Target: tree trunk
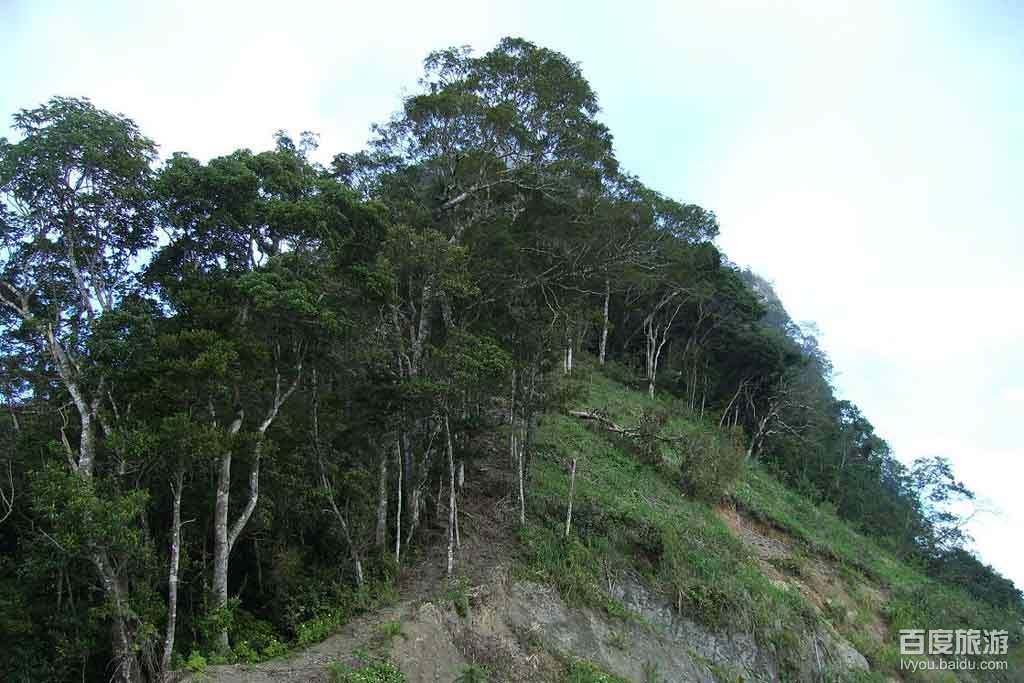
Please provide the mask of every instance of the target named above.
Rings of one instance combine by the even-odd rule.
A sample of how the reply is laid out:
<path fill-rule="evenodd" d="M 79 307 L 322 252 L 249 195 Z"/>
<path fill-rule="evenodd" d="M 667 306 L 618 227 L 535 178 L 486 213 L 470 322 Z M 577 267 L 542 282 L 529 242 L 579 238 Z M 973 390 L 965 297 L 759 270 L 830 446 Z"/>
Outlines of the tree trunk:
<path fill-rule="evenodd" d="M 112 603 L 111 626 L 112 649 L 115 662 L 115 672 L 111 679 L 126 683 L 138 683 L 143 680 L 141 664 L 134 647 L 135 643 L 131 623 L 132 619 L 128 598 L 129 590 L 124 577 L 118 575 L 105 551 L 98 551 L 93 556 L 93 561 L 98 570 L 105 592 Z"/>
<path fill-rule="evenodd" d="M 443 519 L 444 508 L 442 504 L 443 488 L 443 476 L 438 476 L 438 489 L 435 501 L 436 501 L 436 522 L 438 526 L 442 523 Z"/>
<path fill-rule="evenodd" d="M 212 592 L 213 592 L 213 608 L 225 608 L 228 600 L 228 564 L 230 549 L 228 541 L 228 519 L 232 453 L 229 451 L 221 455 L 221 464 L 218 477 L 214 516 L 214 545 L 213 558 L 214 562 Z M 228 635 L 226 630 L 222 630 L 217 637 L 217 649 L 224 654 L 229 648 Z"/>
<path fill-rule="evenodd" d="M 396 566 L 400 566 L 401 549 L 402 533 L 401 535 L 402 523 L 403 495 L 402 489 L 403 481 L 403 444 L 400 436 L 396 449 L 396 454 L 398 462 L 396 517 L 395 558 Z"/>
<path fill-rule="evenodd" d="M 522 446 L 519 446 L 518 451 L 517 463 L 518 477 L 519 507 L 519 520 L 521 526 L 525 526 L 525 491 L 524 476 L 525 472 L 524 453 Z"/>
<path fill-rule="evenodd" d="M 509 461 L 510 467 L 517 467 L 516 432 L 515 424 L 516 406 L 517 369 L 513 367 L 512 374 L 512 383 L 509 407 L 510 441 Z"/>
<path fill-rule="evenodd" d="M 179 470 L 173 490 L 172 526 L 171 533 L 171 547 L 168 577 L 168 614 L 161 665 L 161 673 L 165 679 L 169 678 L 171 661 L 174 646 L 178 597 L 178 575 L 181 546 L 180 539 L 181 517 L 180 513 L 184 473 Z"/>
<path fill-rule="evenodd" d="M 415 488 L 415 466 L 412 442 L 408 432 L 404 430 L 400 434 L 400 449 L 401 459 L 400 466 L 402 469 L 401 477 L 407 487 Z M 412 496 L 406 496 L 405 501 L 406 512 L 410 520 L 415 521 L 415 513 L 413 509 L 413 503 Z M 412 535 L 410 532 L 409 536 L 411 540 Z"/>
<path fill-rule="evenodd" d="M 599 361 L 600 365 L 605 365 L 606 355 L 607 341 L 609 329 L 609 312 L 610 290 L 610 280 L 606 277 L 605 286 L 606 284 L 603 308 L 603 319 L 602 330 L 599 349 Z"/>
<path fill-rule="evenodd" d="M 359 587 L 363 586 L 364 577 L 361 559 L 358 550 L 354 544 L 346 517 L 334 500 L 333 491 L 329 490 L 329 494 L 331 498 L 331 504 L 337 520 L 342 529 L 345 540 L 349 548 L 357 585 Z"/>
<path fill-rule="evenodd" d="M 229 530 L 228 525 L 232 454 L 230 450 L 222 455 L 217 487 L 214 522 L 215 531 L 214 564 L 214 608 L 226 609 L 228 597 L 228 570 L 231 551 L 241 533 L 250 519 L 258 501 L 261 456 L 266 432 L 278 415 L 281 407 L 296 390 L 302 378 L 302 362 L 301 357 L 296 366 L 296 375 L 287 389 L 282 393 L 280 371 L 275 367 L 274 399 L 271 406 L 257 428 L 252 467 L 249 478 L 250 494 L 245 506 Z M 229 428 L 229 434 L 233 435 L 239 433 L 244 417 L 244 412 L 239 406 L 235 418 Z M 217 638 L 217 646 L 223 654 L 230 648 L 227 631 L 223 629 Z"/>
<path fill-rule="evenodd" d="M 387 456 L 385 452 L 381 458 L 379 469 L 378 502 L 375 535 L 375 544 L 377 548 L 383 549 L 386 542 L 388 502 L 387 479 Z"/>
<path fill-rule="evenodd" d="M 455 512 L 455 479 L 453 450 L 448 415 L 446 414 L 444 419 L 446 436 L 446 446 L 449 474 L 449 508 L 448 531 L 447 566 L 447 575 L 450 580 L 452 578 L 454 566 L 454 556 Z"/>
<path fill-rule="evenodd" d="M 568 538 L 570 533 L 574 492 L 575 478 L 577 466 L 577 457 L 573 457 L 571 466 L 570 483 L 568 501 L 566 520 L 564 536 Z"/>
<path fill-rule="evenodd" d="M 454 525 L 454 529 L 455 545 L 456 549 L 461 549 L 461 544 L 459 528 L 459 523 L 458 500 L 457 495 L 454 499 L 455 504 Z"/>
<path fill-rule="evenodd" d="M 128 600 L 128 587 L 125 578 L 116 571 L 105 551 L 97 551 L 92 555 L 92 560 L 98 571 L 104 590 L 112 604 L 112 647 L 116 665 L 115 679 L 127 683 L 142 681 L 142 670 L 135 648 L 135 641 L 131 623 L 133 618 Z M 46 342 L 62 382 L 70 395 L 80 417 L 80 430 L 77 460 L 73 459 L 71 447 L 64 436 L 64 444 L 71 467 L 80 478 L 88 480 L 94 475 L 97 440 L 97 430 L 95 418 L 100 406 L 100 399 L 87 400 L 78 381 L 77 371 L 73 363 L 57 338 L 52 325 L 48 325 L 45 332 Z M 29 313 L 24 319 L 32 319 Z M 102 377 L 100 383 L 101 388 L 104 381 Z"/>

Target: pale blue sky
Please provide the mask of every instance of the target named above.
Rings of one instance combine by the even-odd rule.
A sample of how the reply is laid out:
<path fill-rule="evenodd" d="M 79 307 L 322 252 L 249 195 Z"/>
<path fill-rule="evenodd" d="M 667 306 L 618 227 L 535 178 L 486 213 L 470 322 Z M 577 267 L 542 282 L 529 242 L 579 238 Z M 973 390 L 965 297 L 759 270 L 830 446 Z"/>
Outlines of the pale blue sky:
<path fill-rule="evenodd" d="M 129 115 L 168 153 L 181 149 L 204 158 L 245 146 L 265 148 L 277 128 L 319 131 L 324 155 L 361 148 L 371 123 L 387 117 L 414 83 L 429 50 L 463 43 L 487 50 L 501 35 L 520 35 L 579 60 L 602 103 L 622 164 L 654 188 L 717 211 L 722 223 L 721 244 L 733 260 L 773 280 L 794 319 L 817 321 L 843 396 L 857 402 L 903 460 L 930 455 L 948 455 L 966 482 L 998 512 L 978 515 L 972 525 L 981 557 L 1024 586 L 1024 498 L 1018 490 L 1024 471 L 1024 312 L 1024 219 L 1024 6 L 1014 2 L 745 3 L 623 2 L 413 3 L 379 2 L 63 2 L 0 0 L 0 117 L 40 103 L 55 94 L 90 96 L 98 105 Z"/>

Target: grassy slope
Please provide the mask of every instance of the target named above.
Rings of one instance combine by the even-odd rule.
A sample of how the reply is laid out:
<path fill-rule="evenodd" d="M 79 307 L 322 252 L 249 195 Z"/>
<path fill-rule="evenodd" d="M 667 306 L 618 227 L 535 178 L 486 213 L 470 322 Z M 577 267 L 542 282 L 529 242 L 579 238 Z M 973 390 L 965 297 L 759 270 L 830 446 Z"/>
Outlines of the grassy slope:
<path fill-rule="evenodd" d="M 522 531 L 520 550 L 524 571 L 557 584 L 566 600 L 603 608 L 614 616 L 629 617 L 604 588 L 611 578 L 627 570 L 638 572 L 649 586 L 672 598 L 682 615 L 712 627 L 725 626 L 751 631 L 762 645 L 775 648 L 784 667 L 792 664 L 785 656 L 818 619 L 827 619 L 860 650 L 878 672 L 894 673 L 899 665 L 897 632 L 902 628 L 1001 628 L 1020 633 L 1008 618 L 959 591 L 931 580 L 891 556 L 832 515 L 782 486 L 767 473 L 753 468 L 734 486 L 733 501 L 746 513 L 787 532 L 807 557 L 831 565 L 857 599 L 853 618 L 817 612 L 797 591 L 787 590 L 768 579 L 753 556 L 707 504 L 681 496 L 672 461 L 655 466 L 641 462 L 622 438 L 577 418 L 551 413 L 543 418 L 536 435 L 535 459 L 531 467 L 529 525 Z M 599 409 L 620 425 L 635 425 L 644 412 L 656 407 L 675 416 L 662 429 L 674 435 L 699 428 L 680 403 L 664 396 L 651 400 L 612 378 L 616 370 L 600 370 L 586 358 L 572 380 L 581 383 L 580 408 Z M 571 538 L 562 539 L 569 480 L 567 464 L 574 455 L 579 457 Z M 888 627 L 888 637 L 871 636 L 866 624 L 881 617 Z M 1010 672 L 1020 671 L 1020 646 Z M 876 673 L 865 680 L 886 680 Z"/>

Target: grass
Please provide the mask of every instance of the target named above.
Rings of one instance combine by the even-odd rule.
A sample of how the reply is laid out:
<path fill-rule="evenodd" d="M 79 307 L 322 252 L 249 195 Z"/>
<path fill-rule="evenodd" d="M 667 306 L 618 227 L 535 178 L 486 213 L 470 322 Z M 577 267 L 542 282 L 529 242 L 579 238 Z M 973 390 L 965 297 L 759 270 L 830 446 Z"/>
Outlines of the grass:
<path fill-rule="evenodd" d="M 814 621 L 812 612 L 798 595 L 775 587 L 762 573 L 747 551 L 706 503 L 683 496 L 671 462 L 656 464 L 642 462 L 621 438 L 580 419 L 562 415 L 546 415 L 537 429 L 531 473 L 531 507 L 527 527 L 521 531 L 520 556 L 528 573 L 557 585 L 567 602 L 601 608 L 613 617 L 629 618 L 627 610 L 610 595 L 609 588 L 628 571 L 638 573 L 646 584 L 671 599 L 680 614 L 713 628 L 724 627 L 752 632 L 762 644 L 775 646 L 780 653 L 790 653 Z M 668 399 L 651 400 L 637 392 L 630 391 L 584 363 L 584 408 L 598 409 L 620 425 L 632 425 L 642 416 L 658 409 L 673 416 L 661 429 L 674 435 L 697 427 L 683 416 L 681 406 Z M 568 482 L 566 460 L 578 455 L 572 534 L 563 538 Z"/>
<path fill-rule="evenodd" d="M 852 596 L 859 597 L 860 619 L 845 625 L 833 622 L 840 632 L 860 650 L 874 667 L 893 673 L 899 671 L 898 632 L 902 629 L 948 629 L 967 628 L 1005 630 L 1018 635 L 1013 656 L 1021 657 L 1020 625 L 1013 615 L 994 608 L 975 599 L 960 589 L 930 578 L 912 566 L 900 561 L 873 541 L 857 533 L 829 510 L 818 506 L 789 489 L 765 472 L 753 468 L 735 488 L 733 497 L 738 506 L 753 516 L 782 529 L 802 543 L 805 552 L 825 558 L 838 566 L 840 575 Z M 878 611 L 889 630 L 889 642 L 881 643 L 866 636 L 863 626 L 864 611 Z M 870 604 L 868 586 L 884 591 L 884 604 Z"/>
<path fill-rule="evenodd" d="M 405 683 L 406 679 L 403 673 L 388 662 L 380 662 L 356 669 L 340 663 L 330 665 L 333 683 Z"/>
<path fill-rule="evenodd" d="M 707 504 L 681 493 L 678 450 L 663 448 L 656 458 L 640 457 L 630 442 L 594 423 L 563 414 L 547 414 L 537 428 L 531 465 L 528 525 L 520 531 L 519 556 L 521 573 L 556 585 L 567 603 L 594 607 L 617 619 L 635 618 L 609 590 L 628 572 L 639 575 L 648 587 L 669 598 L 681 615 L 708 626 L 750 632 L 761 645 L 779 654 L 783 670 L 792 670 L 799 643 L 820 621 L 829 620 L 880 672 L 898 672 L 897 635 L 880 640 L 866 627 L 881 614 L 891 635 L 903 628 L 1000 628 L 1019 634 L 1019 624 L 958 590 L 930 579 L 854 531 L 829 511 L 819 508 L 756 467 L 745 472 L 733 488 L 731 499 L 747 514 L 781 529 L 797 540 L 797 554 L 778 567 L 791 576 L 803 577 L 810 562 L 824 562 L 835 568 L 855 600 L 851 618 L 817 614 L 797 591 L 782 590 L 765 577 L 754 558 Z M 571 408 L 597 410 L 622 427 L 635 425 L 648 414 L 669 415 L 660 432 L 675 436 L 714 429 L 689 415 L 681 402 L 662 396 L 652 400 L 611 377 L 623 371 L 599 369 L 591 359 L 583 359 L 572 381 L 580 384 L 580 398 Z M 568 461 L 578 458 L 571 534 L 563 536 L 569 482 Z M 874 672 L 857 680 L 879 680 Z"/>
<path fill-rule="evenodd" d="M 381 623 L 378 627 L 379 632 L 382 639 L 385 643 L 389 643 L 396 637 L 400 635 L 404 635 L 402 632 L 402 623 L 398 620 L 392 620 Z"/>
<path fill-rule="evenodd" d="M 575 660 L 570 663 L 562 683 L 628 683 L 626 680 L 605 671 L 601 669 L 594 664 L 584 660 Z"/>

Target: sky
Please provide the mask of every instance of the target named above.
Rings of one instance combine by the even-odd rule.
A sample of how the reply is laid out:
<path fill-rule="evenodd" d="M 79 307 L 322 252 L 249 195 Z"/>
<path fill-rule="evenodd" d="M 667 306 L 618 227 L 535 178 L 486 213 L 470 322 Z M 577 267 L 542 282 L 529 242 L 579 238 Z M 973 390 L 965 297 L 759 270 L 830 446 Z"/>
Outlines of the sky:
<path fill-rule="evenodd" d="M 983 503 L 970 528 L 981 558 L 1024 587 L 1024 498 L 1017 489 L 1024 481 L 1024 131 L 1024 5 L 1016 2 L 680 2 L 551 2 L 279 2 L 51 2 L 47 0 L 0 0 L 0 118 L 56 95 L 82 96 L 135 120 L 166 156 L 181 150 L 204 159 L 241 148 L 268 149 L 277 130 L 319 132 L 323 157 L 362 148 L 373 122 L 384 121 L 414 89 L 424 56 L 433 49 L 466 44 L 484 52 L 506 34 L 524 37 L 577 60 L 598 95 L 622 166 L 665 194 L 715 210 L 721 222 L 720 245 L 731 259 L 772 281 L 794 320 L 815 322 L 835 367 L 838 393 L 857 403 L 902 460 L 945 455 Z"/>

